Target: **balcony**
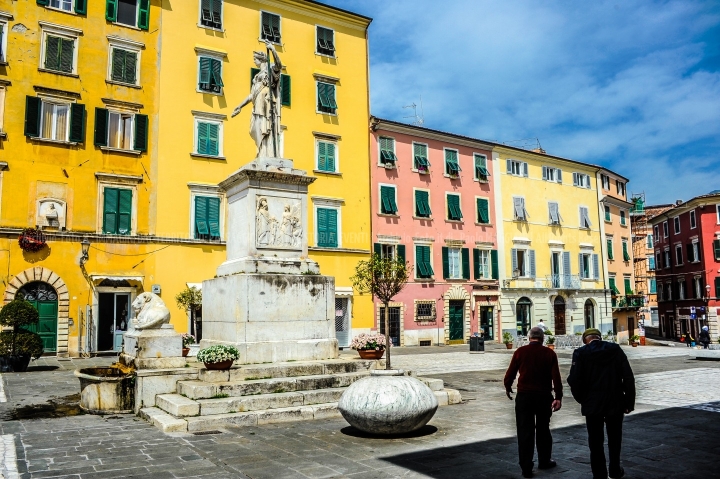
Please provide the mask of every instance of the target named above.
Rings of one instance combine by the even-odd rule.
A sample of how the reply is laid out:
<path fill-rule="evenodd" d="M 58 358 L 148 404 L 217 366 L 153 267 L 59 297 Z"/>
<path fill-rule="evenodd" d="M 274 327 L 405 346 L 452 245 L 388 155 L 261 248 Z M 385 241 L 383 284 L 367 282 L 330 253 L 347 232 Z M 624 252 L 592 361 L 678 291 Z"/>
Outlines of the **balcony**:
<path fill-rule="evenodd" d="M 556 274 L 547 276 L 545 281 L 546 283 L 545 287 L 551 289 L 570 289 L 574 290 L 581 289 L 582 285 L 582 281 L 578 275 L 557 275 Z"/>
<path fill-rule="evenodd" d="M 615 309 L 628 309 L 626 310 L 636 309 L 644 307 L 644 295 L 636 295 L 632 295 L 618 296 L 612 296 L 612 307 Z"/>

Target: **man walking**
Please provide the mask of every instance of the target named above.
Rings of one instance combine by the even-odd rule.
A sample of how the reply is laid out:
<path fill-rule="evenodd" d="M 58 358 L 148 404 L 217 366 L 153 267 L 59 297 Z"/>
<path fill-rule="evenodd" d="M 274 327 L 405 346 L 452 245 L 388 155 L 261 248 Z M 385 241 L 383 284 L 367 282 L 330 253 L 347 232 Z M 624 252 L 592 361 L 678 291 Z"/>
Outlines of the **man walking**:
<path fill-rule="evenodd" d="M 581 412 L 586 418 L 591 467 L 594 479 L 605 479 L 609 477 L 615 479 L 624 477 L 624 470 L 620 464 L 620 457 L 622 438 L 622 426 L 624 415 L 634 410 L 635 396 L 634 376 L 626 356 L 618 344 L 602 341 L 600 331 L 594 328 L 585 330 L 582 336 L 584 346 L 576 350 L 573 355 L 571 370 L 568 379 L 573 397 L 581 404 Z M 609 456 L 609 471 L 607 466 L 604 450 L 605 428 L 607 432 Z"/>
<path fill-rule="evenodd" d="M 512 385 L 519 371 L 515 405 L 519 460 L 524 478 L 533 477 L 533 455 L 537 441 L 538 469 L 548 469 L 556 466 L 556 462 L 551 459 L 552 447 L 552 438 L 549 427 L 552 412 L 558 411 L 561 407 L 562 395 L 562 386 L 557 357 L 554 351 L 543 346 L 544 333 L 540 327 L 534 327 L 528 332 L 529 344 L 519 348 L 515 351 L 505 376 L 504 381 L 507 397 L 512 400 Z M 555 398 L 552 394 L 554 388 Z"/>

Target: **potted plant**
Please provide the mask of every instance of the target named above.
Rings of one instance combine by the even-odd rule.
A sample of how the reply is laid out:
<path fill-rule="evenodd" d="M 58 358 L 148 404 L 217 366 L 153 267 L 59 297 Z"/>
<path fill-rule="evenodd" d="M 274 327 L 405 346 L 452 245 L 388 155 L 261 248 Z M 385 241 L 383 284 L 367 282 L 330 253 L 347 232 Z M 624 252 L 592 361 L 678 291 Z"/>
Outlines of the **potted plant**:
<path fill-rule="evenodd" d="M 555 349 L 555 340 L 556 340 L 555 336 L 551 334 L 547 334 L 547 339 L 546 343 L 547 347 L 551 349 Z"/>
<path fill-rule="evenodd" d="M 46 246 L 46 239 L 41 229 L 37 228 L 24 228 L 18 239 L 18 243 L 21 249 L 26 252 L 38 252 Z"/>
<path fill-rule="evenodd" d="M 190 345 L 195 344 L 195 337 L 192 335 L 187 333 L 183 333 L 182 336 L 183 346 L 182 351 L 182 355 L 183 357 L 187 357 L 189 352 L 190 352 Z"/>
<path fill-rule="evenodd" d="M 504 332 L 502 336 L 502 341 L 506 346 L 507 349 L 512 349 L 514 340 L 513 336 L 508 332 Z"/>
<path fill-rule="evenodd" d="M 632 335 L 629 339 L 629 343 L 630 343 L 632 347 L 637 347 L 639 343 L 639 336 L 637 335 Z"/>
<path fill-rule="evenodd" d="M 4 372 L 21 372 L 26 371 L 30 360 L 39 358 L 43 352 L 43 345 L 41 337 L 37 333 L 29 331 L 23 327 L 39 323 L 39 314 L 32 304 L 22 299 L 15 299 L 3 307 L 0 311 L 0 326 L 13 327 L 11 331 L 0 331 L 0 369 Z"/>
<path fill-rule="evenodd" d="M 386 336 L 378 333 L 363 333 L 353 338 L 351 344 L 351 348 L 358 351 L 359 354 L 362 359 L 380 359 L 383 357 L 386 347 Z"/>
<path fill-rule="evenodd" d="M 235 360 L 239 359 L 240 355 L 238 349 L 233 346 L 225 345 L 214 345 L 207 348 L 200 350 L 197 355 L 197 360 L 204 363 L 206 369 L 213 370 L 226 370 L 230 368 Z"/>

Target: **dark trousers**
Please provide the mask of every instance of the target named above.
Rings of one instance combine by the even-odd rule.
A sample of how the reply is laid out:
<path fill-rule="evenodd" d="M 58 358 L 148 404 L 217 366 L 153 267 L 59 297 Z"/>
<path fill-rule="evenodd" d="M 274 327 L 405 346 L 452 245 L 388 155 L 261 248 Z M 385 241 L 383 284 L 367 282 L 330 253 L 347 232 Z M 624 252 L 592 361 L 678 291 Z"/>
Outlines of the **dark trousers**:
<path fill-rule="evenodd" d="M 553 399 L 551 393 L 524 393 L 518 392 L 515 399 L 515 406 L 517 429 L 519 463 L 523 471 L 530 471 L 534 467 L 533 458 L 536 440 L 537 439 L 538 462 L 542 464 L 551 461 L 552 445 L 552 438 L 549 427 L 552 412 L 551 408 Z"/>
<path fill-rule="evenodd" d="M 604 450 L 605 428 L 607 431 L 609 458 L 609 472 L 611 477 L 618 477 L 620 470 L 620 458 L 622 439 L 622 434 L 623 414 L 617 414 L 608 416 L 598 415 L 590 415 L 586 416 L 586 420 L 591 467 L 594 479 L 604 479 L 608 477 L 608 469 Z"/>

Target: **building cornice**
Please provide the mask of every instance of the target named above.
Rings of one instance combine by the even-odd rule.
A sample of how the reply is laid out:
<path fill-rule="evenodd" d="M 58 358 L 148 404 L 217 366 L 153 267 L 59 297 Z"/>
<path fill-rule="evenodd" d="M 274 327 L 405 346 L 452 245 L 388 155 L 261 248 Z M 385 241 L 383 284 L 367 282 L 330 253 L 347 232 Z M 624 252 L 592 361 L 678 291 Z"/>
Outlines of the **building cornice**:
<path fill-rule="evenodd" d="M 373 125 L 373 131 L 382 130 L 432 140 L 478 149 L 482 149 L 488 151 L 492 151 L 493 146 L 487 143 L 477 140 L 463 139 L 449 133 L 443 133 L 416 127 L 412 125 L 406 125 L 393 123 L 389 123 L 383 120 L 378 119 Z"/>
<path fill-rule="evenodd" d="M 355 30 L 365 31 L 372 21 L 372 18 L 364 16 L 348 11 L 310 0 L 305 0 L 301 3 L 297 0 L 255 0 L 260 4 L 296 13 L 301 15 L 326 21 L 329 20 L 338 25 Z"/>
<path fill-rule="evenodd" d="M 605 204 L 616 206 L 629 209 L 634 205 L 632 203 L 610 195 L 605 195 L 600 201 Z"/>
<path fill-rule="evenodd" d="M 179 238 L 149 235 L 115 235 L 101 234 L 94 232 L 72 231 L 50 231 L 44 230 L 43 233 L 48 240 L 63 242 L 80 242 L 84 239 L 88 239 L 91 243 L 110 244 L 208 244 L 212 245 L 225 246 L 227 242 L 218 240 L 216 241 Z M 16 237 L 22 233 L 23 228 L 9 227 L 0 227 L 0 237 Z"/>

